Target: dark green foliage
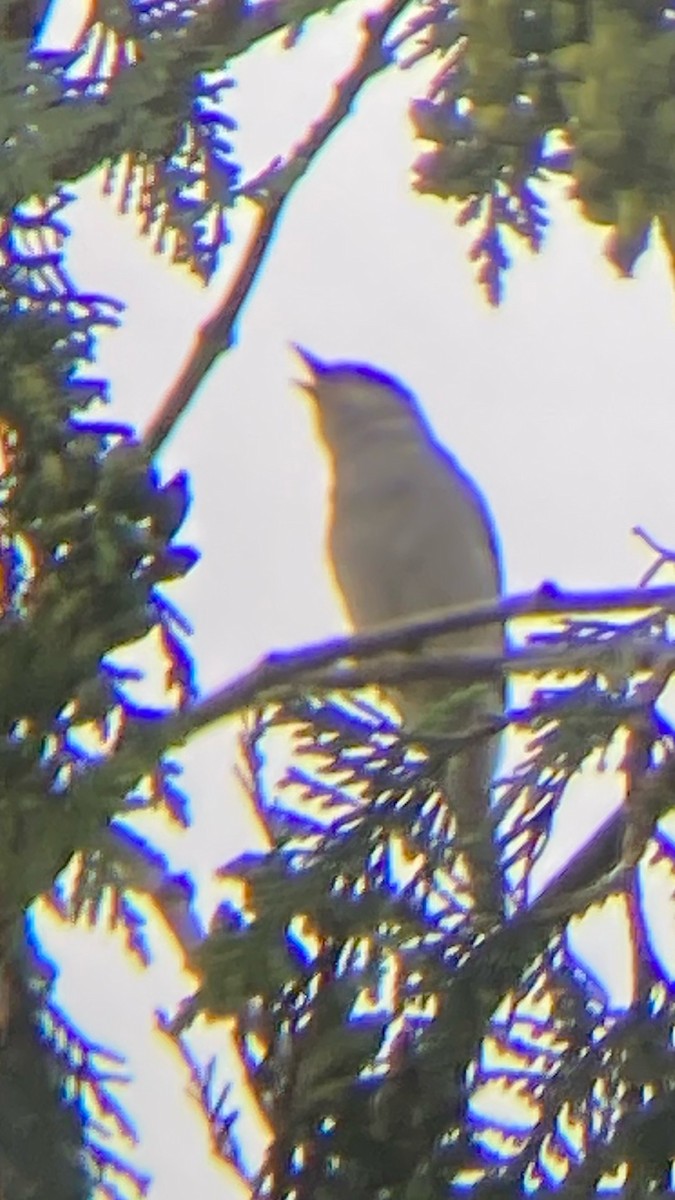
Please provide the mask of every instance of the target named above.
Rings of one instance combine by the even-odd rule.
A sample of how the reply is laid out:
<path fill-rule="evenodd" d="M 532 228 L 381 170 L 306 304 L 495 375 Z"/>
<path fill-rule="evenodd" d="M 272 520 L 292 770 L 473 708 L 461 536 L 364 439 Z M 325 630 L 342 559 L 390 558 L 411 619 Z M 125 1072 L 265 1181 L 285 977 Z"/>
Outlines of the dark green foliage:
<path fill-rule="evenodd" d="M 138 1135 L 115 1096 L 114 1085 L 124 1085 L 130 1078 L 121 1070 L 124 1060 L 110 1048 L 93 1044 L 74 1028 L 66 1016 L 49 1001 L 44 988 L 38 989 L 41 1003 L 31 1015 L 40 1040 L 43 1060 L 49 1065 L 53 1088 L 59 1086 L 58 1120 L 70 1115 L 73 1133 L 68 1146 L 70 1153 L 76 1157 L 86 1185 L 96 1184 L 101 1194 L 112 1198 L 129 1193 L 130 1184 L 135 1195 L 145 1195 L 151 1180 L 134 1168 L 119 1152 L 120 1144 L 128 1146 L 137 1143 Z M 110 1134 L 114 1131 L 118 1151 L 112 1150 Z M 34 1179 L 34 1168 L 28 1177 Z"/>
<path fill-rule="evenodd" d="M 38 31 L 49 7 L 49 0 L 3 0 L 0 4 L 0 38 L 9 42 L 22 41 L 29 44 Z"/>
<path fill-rule="evenodd" d="M 176 8 L 163 21 L 154 5 L 149 12 L 123 0 L 121 4 L 93 6 L 76 47 L 60 56 L 33 50 L 28 39 L 36 22 L 26 18 L 35 6 L 22 5 L 24 16 L 19 22 L 15 3 L 6 7 L 10 36 L 0 37 L 0 105 L 4 164 L 0 185 L 0 211 L 7 213 L 33 196 L 45 201 L 66 182 L 81 178 L 100 165 L 110 166 L 109 185 L 117 187 L 122 208 L 137 207 L 155 241 L 205 279 L 210 278 L 229 232 L 225 214 L 232 204 L 238 172 L 229 140 L 235 124 L 222 108 L 223 93 L 232 84 L 222 70 L 233 35 L 244 15 L 238 6 L 225 21 L 225 5 L 219 5 L 219 20 L 210 20 L 207 13 L 188 20 L 188 5 Z M 81 71 L 81 58 L 87 58 L 87 72 Z"/>
<path fill-rule="evenodd" d="M 79 1121 L 63 1113 L 59 1093 L 83 1072 L 62 1056 L 50 1093 L 42 1095 L 49 1040 L 39 1036 L 27 982 L 14 966 L 6 936 L 21 928 L 22 911 L 35 897 L 50 890 L 59 871 L 79 852 L 88 863 L 86 900 L 90 917 L 95 919 L 102 889 L 119 890 L 116 918 L 127 931 L 130 946 L 139 949 L 138 917 L 125 895 L 128 874 L 111 872 L 100 842 L 110 819 L 125 808 L 125 797 L 151 767 L 157 770 L 143 803 L 162 805 L 164 780 L 168 781 L 166 813 L 184 821 L 161 750 L 145 738 L 145 758 L 127 757 L 126 766 L 107 780 L 96 775 L 104 759 L 140 722 L 126 703 L 121 677 L 106 656 L 123 643 L 143 637 L 151 628 L 162 634 L 177 701 L 184 704 L 194 688 L 176 614 L 164 604 L 156 585 L 185 573 L 196 559 L 193 550 L 172 543 L 190 499 L 185 476 L 178 476 L 165 488 L 128 428 L 87 421 L 84 408 L 100 388 L 74 382 L 75 361 L 82 356 L 83 340 L 69 322 L 5 307 L 0 316 L 0 802 L 0 970 L 9 1008 L 0 1036 L 1 1075 L 13 1095 L 3 1101 L 2 1192 L 10 1199 L 47 1192 L 72 1197 L 86 1194 L 87 1181 L 104 1174 L 133 1180 L 133 1171 L 88 1135 L 85 1154 L 81 1128 L 89 1129 L 91 1117 L 86 1105 Z M 61 896 L 63 916 L 83 907 L 75 892 L 70 904 Z M 145 888 L 141 874 L 130 886 Z"/>
<path fill-rule="evenodd" d="M 509 232 L 537 250 L 546 225 L 544 204 L 534 184 L 553 170 L 572 174 L 572 192 L 588 220 L 613 227 L 607 246 L 608 258 L 626 275 L 647 246 L 653 219 L 658 218 L 669 247 L 672 240 L 672 200 L 675 181 L 675 121 L 672 94 L 675 71 L 675 29 L 672 11 L 664 4 L 600 0 L 536 0 L 525 5 L 513 0 L 461 0 L 456 4 L 429 3 L 424 52 L 443 51 L 445 67 L 435 75 L 433 95 L 411 105 L 416 136 L 436 145 L 417 160 L 417 189 L 463 202 L 457 220 L 483 223 L 471 253 L 479 265 L 479 278 L 493 304 L 500 299 L 503 273 L 510 261 L 507 246 Z M 554 150 L 551 135 L 562 137 L 564 150 Z"/>
<path fill-rule="evenodd" d="M 69 729 L 86 719 L 102 730 L 112 714 L 125 708 L 113 672 L 100 665 L 112 649 L 164 625 L 169 636 L 172 622 L 155 590 L 157 584 L 186 572 L 195 560 L 194 552 L 169 543 L 188 506 L 185 478 L 177 477 L 165 492 L 144 453 L 127 430 L 88 423 L 72 411 L 79 398 L 68 387 L 72 366 L 56 349 L 66 331 L 43 319 L 6 316 L 0 323 L 0 369 L 3 381 L 0 403 L 0 429 L 4 468 L 0 481 L 3 499 L 0 557 L 3 569 L 3 613 L 0 630 L 0 772 L 8 794 L 0 807 L 4 902 L 22 902 L 45 889 L 76 847 L 85 843 L 104 815 L 119 808 L 120 792 L 100 809 L 79 810 L 67 800 L 71 782 L 80 776 L 89 758 L 71 737 Z M 31 843 L 26 834 L 38 825 L 46 832 L 44 806 L 56 811 L 51 836 Z M 181 691 L 188 696 L 192 684 L 185 676 Z M 31 846 L 30 861 L 25 863 L 22 847 Z"/>
<path fill-rule="evenodd" d="M 13 1200 L 31 1200 L 36 1195 L 50 1195 L 56 1200 L 85 1200 L 89 1191 L 82 1151 L 83 1126 L 76 1107 L 64 1105 L 61 1100 L 59 1079 L 45 1052 L 47 1043 L 39 1031 L 41 998 L 32 988 L 29 974 L 22 959 L 6 957 L 1 968 L 2 1007 L 0 1045 L 0 1171 L 4 1196 Z"/>
<path fill-rule="evenodd" d="M 621 624 L 591 620 L 571 620 L 547 641 L 573 651 L 592 646 L 599 665 L 575 683 L 541 689 L 518 720 L 531 732 L 531 751 L 502 792 L 495 838 L 495 873 L 501 869 L 507 918 L 496 921 L 477 911 L 453 831 L 452 806 L 436 789 L 425 764 L 371 708 L 308 700 L 288 703 L 287 720 L 301 723 L 285 795 L 266 796 L 256 781 L 257 744 L 266 720 L 252 730 L 246 755 L 257 809 L 264 812 L 276 846 L 269 855 L 247 856 L 230 866 L 245 888 L 243 906 L 224 909 L 195 961 L 204 982 L 183 1020 L 202 1012 L 233 1017 L 252 1088 L 274 1132 L 262 1177 L 273 1199 L 356 1196 L 368 1200 L 434 1200 L 468 1191 L 479 1196 L 521 1196 L 530 1184 L 571 1195 L 594 1195 L 597 1181 L 626 1162 L 630 1180 L 641 1195 L 666 1178 L 675 1149 L 670 1123 L 675 1077 L 672 1043 L 675 1021 L 661 964 L 643 953 L 634 1001 L 627 1010 L 616 1010 L 588 967 L 575 956 L 569 940 L 569 921 L 593 903 L 588 886 L 603 882 L 596 898 L 624 897 L 635 944 L 644 944 L 644 916 L 636 867 L 611 877 L 631 839 L 649 836 L 659 815 L 675 806 L 674 740 L 639 672 L 664 638 L 659 617 Z M 535 905 L 527 895 L 527 879 L 546 842 L 566 784 L 593 753 L 614 743 L 628 723 L 634 731 L 626 760 L 636 813 L 613 825 Z M 659 857 L 675 867 L 672 846 L 660 840 Z"/>
<path fill-rule="evenodd" d="M 511 724 L 530 738 L 523 761 L 504 784 L 493 819 L 474 831 L 505 911 L 479 912 L 449 798 L 437 789 L 451 741 L 429 736 L 424 756 L 368 705 L 303 696 L 266 709 L 246 744 L 253 803 L 273 848 L 230 865 L 245 898 L 224 908 L 192 960 L 201 982 L 174 1029 L 202 1014 L 230 1019 L 253 1094 L 273 1133 L 255 1188 L 271 1200 L 444 1200 L 451 1195 L 595 1194 L 605 1173 L 624 1171 L 632 1197 L 668 1187 L 673 1154 L 674 1018 L 669 982 L 650 940 L 640 881 L 650 862 L 674 868 L 672 846 L 658 820 L 674 802 L 673 733 L 655 706 L 665 679 L 656 653 L 668 637 L 663 621 L 652 617 L 628 625 L 570 621 L 552 638 L 560 650 L 595 655 L 573 682 L 543 686 Z M 99 920 L 105 895 L 132 951 L 146 961 L 150 951 L 134 890 L 149 896 L 186 949 L 195 942 L 191 884 L 118 819 L 150 805 L 184 826 L 189 814 L 165 745 L 189 732 L 195 685 L 183 620 L 159 589 L 192 568 L 196 552 L 175 541 L 190 502 L 184 474 L 164 483 L 130 428 L 89 420 L 86 408 L 106 387 L 77 373 L 93 357 L 95 328 L 116 322 L 119 306 L 104 296 L 80 296 L 62 268 L 64 183 L 102 165 L 123 209 L 135 209 L 158 246 L 208 280 L 229 235 L 226 215 L 239 187 L 224 102 L 227 62 L 273 29 L 302 24 L 309 4 L 94 4 L 79 46 L 64 55 L 33 54 L 30 40 L 45 8 L 0 0 L 0 104 L 3 146 L 0 299 L 0 931 L 0 1191 L 4 1200 L 40 1195 L 78 1197 L 96 1183 L 114 1197 L 124 1183 L 141 1192 L 147 1183 L 97 1138 L 99 1121 L 132 1138 L 101 1048 L 89 1045 L 33 986 L 19 954 L 25 909 L 42 894 L 62 916 Z M 585 215 L 612 228 L 608 254 L 620 269 L 630 272 L 657 216 L 668 241 L 672 231 L 674 28 L 666 6 L 599 0 L 461 0 L 456 5 L 433 1 L 415 13 L 415 30 L 440 65 L 430 95 L 412 105 L 414 131 L 432 146 L 417 162 L 417 189 L 461 201 L 460 221 L 483 223 L 471 251 L 490 300 L 497 301 L 509 259 L 509 232 L 538 249 L 548 219 L 535 182 L 554 170 L 569 173 Z M 626 812 L 535 904 L 527 888 L 571 776 L 625 735 Z M 638 964 L 634 996 L 626 1010 L 616 1010 L 591 968 L 575 956 L 570 932 L 575 918 L 611 897 L 625 905 Z M 176 722 L 130 703 L 125 685 L 137 675 L 116 665 L 112 653 L 152 631 L 164 653 Z M 281 796 L 267 795 L 260 780 L 259 739 L 282 719 L 296 726 L 296 758 Z M 214 1071 L 192 1071 L 218 1153 L 243 1171 L 227 1089 L 214 1096 Z M 309 159 L 299 156 L 257 192 L 299 176 Z M 88 73 L 73 69 L 86 48 Z M 69 889 L 57 878 L 69 863 Z"/>

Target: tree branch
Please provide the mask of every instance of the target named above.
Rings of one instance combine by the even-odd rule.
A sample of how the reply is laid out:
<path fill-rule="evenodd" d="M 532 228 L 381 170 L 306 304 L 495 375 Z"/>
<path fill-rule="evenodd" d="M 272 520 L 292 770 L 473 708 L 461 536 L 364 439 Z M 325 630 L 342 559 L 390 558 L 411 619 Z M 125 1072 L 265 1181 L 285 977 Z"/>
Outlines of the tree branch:
<path fill-rule="evenodd" d="M 152 725 L 146 717 L 138 724 L 130 723 L 128 738 L 134 741 L 134 751 L 151 765 L 155 755 L 220 719 L 243 709 L 313 688 L 347 689 L 370 683 L 396 684 L 406 680 L 428 677 L 430 672 L 463 682 L 489 678 L 517 670 L 525 674 L 537 670 L 579 670 L 582 665 L 596 665 L 609 652 L 606 643 L 588 643 L 573 653 L 568 648 L 519 651 L 502 655 L 448 655 L 419 660 L 385 660 L 368 667 L 346 667 L 323 677 L 316 668 L 343 659 L 373 658 L 385 651 L 410 648 L 426 639 L 490 623 L 503 622 L 505 618 L 576 612 L 675 609 L 675 587 L 653 589 L 594 592 L 551 592 L 544 589 L 507 598 L 495 604 L 478 604 L 439 610 L 427 618 L 387 623 L 369 632 L 315 643 L 290 652 L 272 653 L 260 663 L 190 707 L 167 716 L 158 716 Z M 671 657 L 674 652 L 670 645 L 651 651 L 647 643 L 640 647 L 640 668 Z M 123 752 L 125 737 L 120 748 L 110 761 L 112 766 Z M 142 739 L 143 749 L 136 745 L 136 736 Z"/>
<path fill-rule="evenodd" d="M 341 658 L 374 657 L 383 650 L 419 643 L 424 638 L 492 622 L 502 621 L 507 617 L 584 611 L 671 610 L 675 607 L 675 588 L 605 592 L 551 593 L 550 589 L 508 598 L 495 605 L 479 605 L 450 609 L 423 620 L 393 624 L 353 637 L 342 637 L 271 657 L 184 711 L 143 715 L 140 719 L 129 716 L 117 749 L 81 775 L 53 807 L 53 851 L 37 871 L 60 870 L 83 841 L 83 830 L 90 829 L 92 838 L 97 836 L 102 822 L 120 811 L 118 798 L 126 794 L 156 765 L 157 759 L 171 747 L 182 744 L 193 733 L 242 708 L 273 700 L 317 686 L 311 670 Z M 480 671 L 510 669 L 519 662 L 531 670 L 534 663 L 563 670 L 569 658 L 544 648 L 540 653 L 486 657 Z M 25 901 L 50 886 L 53 876 L 38 881 L 25 876 Z M 454 667 L 467 678 L 467 656 L 449 656 L 442 666 L 450 679 Z M 649 809 L 652 823 L 670 800 L 657 793 Z M 607 646 L 590 643 L 584 648 L 589 660 L 601 653 L 607 654 Z M 358 679 L 378 680 L 380 674 L 377 662 Z M 356 678 L 356 667 L 349 676 L 346 667 L 338 677 L 342 687 Z M 399 681 L 415 664 L 396 663 Z M 476 738 L 488 735 L 490 719 L 476 733 Z M 494 718 L 499 729 L 506 717 Z M 663 655 L 672 654 L 667 645 Z M 43 819 L 36 810 L 35 820 Z M 580 669 L 576 657 L 574 669 Z"/>
<path fill-rule="evenodd" d="M 349 72 L 335 85 L 332 98 L 323 116 L 317 119 L 286 161 L 277 160 L 241 192 L 259 208 L 256 222 L 237 274 L 214 313 L 197 332 L 192 350 L 147 430 L 142 443 L 150 456 L 157 452 L 179 419 L 215 360 L 233 344 L 236 322 L 256 280 L 258 272 L 271 245 L 283 210 L 296 184 L 335 130 L 349 113 L 358 94 L 366 82 L 390 63 L 390 55 L 381 44 L 388 30 L 410 0 L 390 0 L 381 11 L 366 16 L 363 21 L 364 35 L 360 53 Z"/>
<path fill-rule="evenodd" d="M 522 673 L 548 669 L 576 668 L 600 661 L 608 654 L 608 645 L 588 643 L 578 648 L 546 648 L 508 653 L 503 655 L 473 654 L 437 655 L 416 659 L 381 660 L 369 667 L 360 662 L 397 650 L 412 652 L 429 639 L 519 617 L 587 612 L 645 610 L 675 611 L 675 588 L 632 589 L 597 592 L 564 592 L 543 587 L 537 591 L 518 595 L 493 603 L 483 603 L 438 610 L 416 619 L 389 622 L 364 633 L 338 637 L 288 652 L 271 653 L 261 663 L 202 700 L 195 708 L 182 714 L 187 720 L 197 719 L 195 729 L 258 701 L 287 695 L 291 685 L 328 689 L 352 688 L 370 683 L 390 684 L 437 675 L 464 682 L 489 679 L 516 670 Z M 639 647 L 645 663 L 673 655 L 670 647 L 650 649 L 646 642 Z M 320 668 L 343 659 L 358 659 L 360 665 L 321 675 Z"/>

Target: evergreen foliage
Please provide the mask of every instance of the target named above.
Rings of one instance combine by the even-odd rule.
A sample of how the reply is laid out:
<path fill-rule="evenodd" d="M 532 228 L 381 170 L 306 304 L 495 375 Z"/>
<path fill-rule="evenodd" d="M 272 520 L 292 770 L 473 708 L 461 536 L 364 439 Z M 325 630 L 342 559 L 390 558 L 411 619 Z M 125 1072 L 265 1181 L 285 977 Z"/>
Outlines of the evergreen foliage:
<path fill-rule="evenodd" d="M 540 671 L 541 687 L 508 718 L 525 745 L 521 763 L 498 791 L 493 820 L 475 832 L 504 900 L 500 914 L 478 912 L 448 797 L 436 786 L 449 753 L 493 730 L 458 729 L 410 743 L 362 693 L 342 694 L 350 652 L 313 654 L 198 702 L 184 619 L 162 593 L 162 585 L 189 572 L 197 553 L 178 539 L 191 497 L 184 474 L 162 481 L 151 456 L 216 356 L 227 346 L 283 204 L 364 83 L 379 71 L 430 55 L 439 66 L 428 94 L 411 105 L 414 132 L 429 144 L 416 163 L 416 188 L 459 203 L 458 220 L 480 226 L 471 252 L 489 301 L 498 302 L 514 236 L 538 250 L 548 219 L 536 182 L 552 172 L 567 173 L 584 217 L 609 226 L 608 257 L 629 274 L 657 224 L 672 253 L 674 24 L 669 7 L 640 0 L 471 0 L 392 3 L 368 24 L 364 50 L 296 154 L 242 184 L 226 100 L 236 58 L 274 30 L 286 31 L 288 52 L 316 7 L 293 0 L 207 2 L 95 0 L 77 44 L 68 53 L 46 53 L 35 42 L 46 5 L 0 0 L 2 167 L 0 178 L 0 778 L 0 1190 L 4 1200 L 142 1192 L 149 1182 L 110 1147 L 109 1130 L 133 1140 L 134 1130 L 112 1093 L 114 1049 L 90 1045 L 54 1006 L 39 949 L 31 955 L 31 904 L 43 895 L 65 916 L 97 922 L 107 897 L 134 953 L 149 955 L 130 890 L 144 890 L 176 929 L 190 917 L 191 882 L 171 876 L 161 855 L 121 828 L 119 816 L 150 806 L 184 827 L 190 816 L 170 751 L 194 730 L 243 705 L 257 705 L 241 745 L 252 800 L 270 835 L 271 852 L 228 865 L 245 890 L 242 904 L 225 906 L 190 960 L 202 982 L 169 1027 L 178 1040 L 201 1014 L 230 1021 L 256 1102 L 274 1137 L 250 1192 L 276 1200 L 433 1200 L 460 1192 L 489 1197 L 555 1193 L 564 1196 L 667 1194 L 675 1143 L 672 988 L 644 912 L 644 880 L 649 870 L 673 866 L 674 736 L 658 705 L 671 668 L 670 600 L 646 590 L 627 617 L 605 602 L 592 619 L 571 602 L 546 635 L 521 627 L 524 659 L 484 665 L 483 676 Z M 101 167 L 120 207 L 136 213 L 158 248 L 208 282 L 229 242 L 229 209 L 251 199 L 261 214 L 258 240 L 192 369 L 152 438 L 91 414 L 106 385 L 88 374 L 97 330 L 120 320 L 115 299 L 80 293 L 64 267 L 66 185 Z M 527 888 L 570 778 L 618 747 L 626 786 L 622 813 L 540 898 Z M 631 1005 L 619 1011 L 573 945 L 572 929 L 579 916 L 614 902 L 630 926 L 636 965 Z M 168 700 L 161 713 L 133 707 L 113 651 L 154 633 L 166 660 Z M 218 1154 L 245 1174 L 228 1090 L 214 1096 L 215 1067 L 195 1062 L 184 1045 Z M 261 781 L 260 741 L 282 723 L 294 733 L 295 755 L 284 789 L 272 796 Z M 373 682 L 387 682 L 373 655 L 362 660 Z"/>

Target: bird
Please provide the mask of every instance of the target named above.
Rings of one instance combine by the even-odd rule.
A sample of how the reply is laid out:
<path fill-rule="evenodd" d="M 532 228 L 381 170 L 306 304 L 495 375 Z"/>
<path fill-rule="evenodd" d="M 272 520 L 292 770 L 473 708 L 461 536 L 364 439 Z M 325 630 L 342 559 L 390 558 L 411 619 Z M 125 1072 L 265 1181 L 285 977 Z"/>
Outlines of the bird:
<path fill-rule="evenodd" d="M 414 619 L 439 608 L 498 600 L 503 590 L 502 556 L 496 526 L 480 489 L 454 456 L 438 442 L 414 394 L 396 377 L 364 363 L 344 361 L 326 362 L 296 343 L 293 348 L 310 377 L 299 385 L 310 400 L 319 436 L 328 459 L 331 477 L 326 542 L 329 562 L 352 629 L 359 634 L 396 619 Z M 494 740 L 481 742 L 451 758 L 446 779 L 460 840 L 470 844 L 474 830 L 487 811 L 489 788 L 498 750 Z M 452 690 L 441 678 L 398 683 L 393 695 L 407 731 L 414 731 L 429 710 Z M 503 627 L 495 623 L 439 637 L 424 649 L 448 653 L 480 650 L 500 654 L 503 649 Z M 487 711 L 503 709 L 503 687 L 500 681 L 484 693 Z M 490 863 L 472 864 L 474 875 L 493 875 Z"/>

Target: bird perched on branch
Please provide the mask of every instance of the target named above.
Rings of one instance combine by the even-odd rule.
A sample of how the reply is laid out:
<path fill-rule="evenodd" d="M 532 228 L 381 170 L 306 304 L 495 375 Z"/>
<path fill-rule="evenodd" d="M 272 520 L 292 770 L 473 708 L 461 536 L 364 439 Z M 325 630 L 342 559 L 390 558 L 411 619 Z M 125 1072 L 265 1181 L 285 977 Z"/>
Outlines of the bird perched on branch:
<path fill-rule="evenodd" d="M 300 385 L 311 399 L 320 436 L 328 455 L 332 474 L 328 536 L 329 559 L 352 626 L 358 633 L 394 619 L 415 618 L 435 609 L 497 599 L 502 588 L 500 551 L 492 519 L 480 491 L 454 458 L 436 440 L 415 398 L 397 379 L 367 366 L 346 362 L 326 363 L 297 345 L 294 349 L 311 375 L 309 381 Z M 447 782 L 460 838 L 469 834 L 484 812 L 497 749 L 485 741 L 451 759 Z M 415 730 L 426 712 L 444 698 L 453 686 L 437 678 L 399 684 L 394 695 L 408 730 Z M 427 652 L 502 652 L 503 629 L 494 623 L 440 637 L 425 647 Z M 493 691 L 483 690 L 482 710 L 502 710 L 502 686 L 496 683 Z"/>

